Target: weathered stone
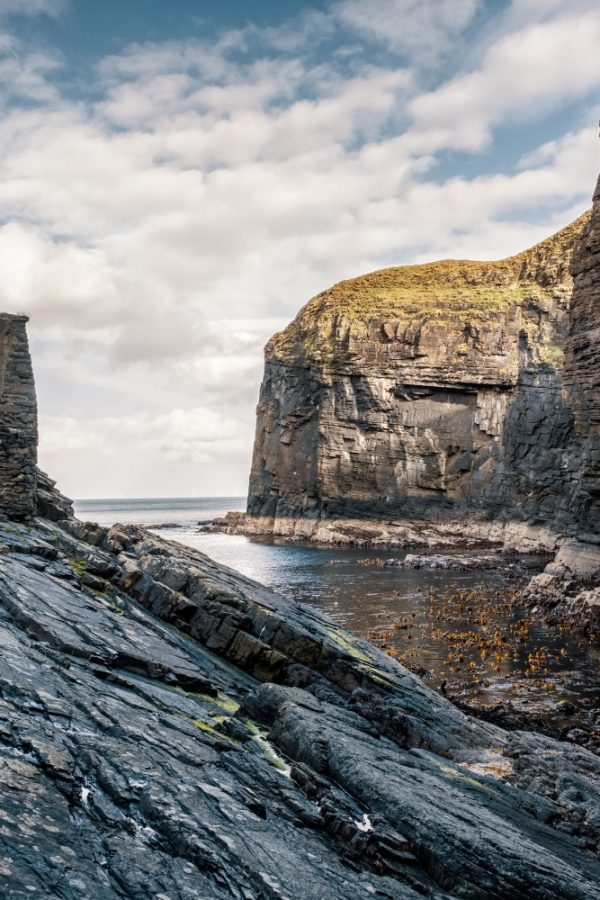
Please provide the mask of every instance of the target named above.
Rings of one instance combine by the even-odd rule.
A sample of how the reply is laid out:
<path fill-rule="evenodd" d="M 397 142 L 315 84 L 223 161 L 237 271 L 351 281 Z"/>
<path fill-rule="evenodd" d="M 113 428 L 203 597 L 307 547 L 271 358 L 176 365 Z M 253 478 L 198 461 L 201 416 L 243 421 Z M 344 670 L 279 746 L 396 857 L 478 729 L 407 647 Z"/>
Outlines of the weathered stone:
<path fill-rule="evenodd" d="M 11 518 L 28 518 L 36 513 L 37 456 L 37 403 L 26 330 L 27 316 L 0 314 L 0 511 Z"/>
<path fill-rule="evenodd" d="M 267 346 L 265 375 L 261 392 L 247 512 L 256 517 L 368 518 L 445 521 L 460 517 L 514 519 L 532 525 L 551 524 L 561 531 L 574 523 L 567 497 L 573 472 L 564 466 L 565 455 L 576 442 L 571 413 L 562 400 L 560 369 L 568 325 L 573 250 L 590 216 L 585 216 L 549 240 L 520 255 L 498 263 L 448 262 L 386 270 L 342 283 L 311 300 L 287 329 L 274 337 Z"/>
<path fill-rule="evenodd" d="M 214 527 L 231 531 L 339 543 L 441 548 L 487 541 L 522 550 L 558 551 L 556 569 L 587 579 L 600 574 L 600 181 L 592 212 L 525 253 L 496 263 L 449 261 L 380 271 L 339 284 L 312 299 L 291 324 L 267 344 L 246 517 L 228 518 Z"/>
<path fill-rule="evenodd" d="M 72 501 L 61 493 L 56 487 L 56 482 L 38 468 L 37 470 L 36 497 L 36 512 L 41 516 L 52 521 L 62 521 L 72 519 L 74 514 Z"/>
<path fill-rule="evenodd" d="M 218 898 L 313 900 L 378 896 L 401 900 L 467 898 L 474 900 L 592 900 L 600 897 L 600 757 L 583 749 L 524 731 L 511 732 L 466 715 L 382 652 L 335 625 L 316 610 L 291 602 L 196 552 L 132 526 L 105 531 L 94 526 L 39 521 L 33 528 L 13 523 L 0 536 L 0 892 L 10 900 L 25 897 L 108 900 L 125 897 Z M 87 586 L 82 561 L 109 581 L 101 592 Z M 73 581 L 60 580 L 49 571 L 50 564 L 73 569 Z"/>

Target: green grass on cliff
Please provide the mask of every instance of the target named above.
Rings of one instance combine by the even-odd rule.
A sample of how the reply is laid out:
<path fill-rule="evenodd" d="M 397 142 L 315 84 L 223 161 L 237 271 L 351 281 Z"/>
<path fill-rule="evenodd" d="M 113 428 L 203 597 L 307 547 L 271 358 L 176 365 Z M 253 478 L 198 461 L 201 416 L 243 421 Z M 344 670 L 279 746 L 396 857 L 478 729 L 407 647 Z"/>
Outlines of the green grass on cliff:
<path fill-rule="evenodd" d="M 432 334 L 439 330 L 460 331 L 469 324 L 476 326 L 502 325 L 515 317 L 523 319 L 522 323 L 513 323 L 515 334 L 522 325 L 534 345 L 538 338 L 537 327 L 531 327 L 527 317 L 539 323 L 538 310 L 546 311 L 558 297 L 568 297 L 572 287 L 570 264 L 573 249 L 590 215 L 586 213 L 570 225 L 545 241 L 518 255 L 496 262 L 442 260 L 432 263 L 384 269 L 337 284 L 312 299 L 285 330 L 275 335 L 267 345 L 267 357 L 285 361 L 300 357 L 321 362 L 340 356 L 351 338 L 355 343 L 372 339 L 373 329 L 381 326 L 389 331 L 389 340 L 412 341 L 416 331 Z M 555 346 L 543 347 L 549 365 L 559 360 Z"/>

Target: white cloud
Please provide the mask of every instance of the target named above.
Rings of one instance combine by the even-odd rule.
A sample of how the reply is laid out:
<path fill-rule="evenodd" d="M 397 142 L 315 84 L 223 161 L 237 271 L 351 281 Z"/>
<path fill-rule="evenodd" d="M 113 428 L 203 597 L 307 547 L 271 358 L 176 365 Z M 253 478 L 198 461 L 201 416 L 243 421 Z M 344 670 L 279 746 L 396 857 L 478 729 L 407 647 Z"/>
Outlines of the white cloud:
<path fill-rule="evenodd" d="M 520 30 L 503 36 L 488 50 L 480 69 L 454 78 L 433 92 L 419 96 L 412 101 L 410 108 L 415 120 L 414 131 L 419 137 L 423 148 L 431 151 L 444 148 L 473 151 L 482 149 L 491 139 L 493 126 L 500 122 L 528 118 L 539 119 L 547 112 L 576 97 L 582 97 L 600 86 L 600 8 L 585 13 L 562 15 L 540 24 L 528 24 Z"/>
<path fill-rule="evenodd" d="M 363 35 L 386 45 L 396 52 L 408 55 L 422 65 L 430 63 L 448 51 L 457 38 L 471 22 L 480 4 L 479 0 L 379 0 L 375 8 L 372 0 L 345 0 L 334 8 L 341 23 Z"/>
<path fill-rule="evenodd" d="M 45 52 L 25 52 L 22 45 L 9 35 L 0 35 L 0 108 L 10 103 L 28 101 L 38 103 L 48 103 L 56 100 L 58 95 L 54 86 L 50 83 L 49 78 L 59 67 L 58 59 Z"/>
<path fill-rule="evenodd" d="M 0 0 L 0 18 L 5 16 L 16 15 L 38 15 L 43 14 L 52 16 L 56 16 L 63 12 L 67 6 L 67 0 Z"/>
<path fill-rule="evenodd" d="M 114 323 L 119 314 L 120 299 L 105 256 L 101 249 L 82 247 L 71 241 L 60 242 L 52 240 L 39 229 L 27 228 L 17 223 L 9 223 L 0 229 L 0 256 L 2 263 L 0 274 L 0 302 L 6 307 L 19 310 L 35 317 L 40 326 L 53 324 L 57 319 L 72 323 L 74 319 L 83 327 L 105 327 Z"/>
<path fill-rule="evenodd" d="M 173 409 L 165 413 L 153 414 L 143 411 L 127 416 L 113 416 L 93 418 L 41 415 L 40 420 L 40 457 L 60 482 L 70 482 L 76 496 L 90 496 L 89 484 L 93 484 L 105 492 L 133 496 L 147 494 L 151 489 L 153 470 L 166 471 L 171 475 L 174 493 L 189 494 L 193 483 L 203 483 L 205 492 L 227 492 L 227 483 L 212 469 L 223 465 L 229 477 L 231 464 L 238 463 L 247 445 L 246 430 L 235 420 L 206 408 L 197 407 L 188 409 Z M 206 467 L 208 477 L 201 475 L 198 467 Z M 236 489 L 241 490 L 241 480 L 238 475 Z M 75 473 L 71 472 L 75 460 Z"/>
<path fill-rule="evenodd" d="M 93 418 L 84 420 L 81 428 L 77 429 L 75 420 L 68 416 L 55 417 L 45 415 L 40 418 L 43 428 L 42 447 L 49 452 L 59 452 L 65 449 L 90 449 L 102 442 L 106 455 L 116 455 L 118 444 L 125 440 L 147 444 L 152 441 L 167 456 L 187 455 L 193 460 L 198 452 L 207 453 L 214 446 L 234 440 L 240 436 L 240 426 L 236 421 L 206 408 L 197 407 L 189 409 L 173 409 L 166 413 L 152 414 L 144 411 L 131 415 Z"/>

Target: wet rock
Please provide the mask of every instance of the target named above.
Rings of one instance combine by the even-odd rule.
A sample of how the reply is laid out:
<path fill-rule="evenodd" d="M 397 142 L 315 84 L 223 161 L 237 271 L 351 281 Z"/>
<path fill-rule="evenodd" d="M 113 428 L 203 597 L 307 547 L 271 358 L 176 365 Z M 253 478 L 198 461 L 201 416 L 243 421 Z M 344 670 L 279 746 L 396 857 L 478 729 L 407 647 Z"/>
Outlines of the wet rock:
<path fill-rule="evenodd" d="M 411 900 L 422 897 L 504 898 L 599 898 L 600 759 L 582 748 L 525 731 L 510 731 L 467 715 L 388 657 L 338 627 L 316 611 L 287 600 L 194 552 L 133 527 L 104 530 L 41 521 L 37 527 L 0 538 L 0 753 L 1 833 L 5 850 L 0 867 L 0 890 L 5 897 L 116 897 L 353 898 L 374 895 Z M 99 592 L 79 572 L 68 582 L 37 562 L 68 566 L 86 559 L 107 585 Z M 54 561 L 21 549 L 54 547 Z"/>
<path fill-rule="evenodd" d="M 543 557 L 539 554 L 494 553 L 496 554 L 477 553 L 461 554 L 457 553 L 446 555 L 432 553 L 425 555 L 408 553 L 401 559 L 387 559 L 382 562 L 384 567 L 404 569 L 453 570 L 514 570 L 516 574 L 528 569 L 539 569 L 547 557 Z"/>

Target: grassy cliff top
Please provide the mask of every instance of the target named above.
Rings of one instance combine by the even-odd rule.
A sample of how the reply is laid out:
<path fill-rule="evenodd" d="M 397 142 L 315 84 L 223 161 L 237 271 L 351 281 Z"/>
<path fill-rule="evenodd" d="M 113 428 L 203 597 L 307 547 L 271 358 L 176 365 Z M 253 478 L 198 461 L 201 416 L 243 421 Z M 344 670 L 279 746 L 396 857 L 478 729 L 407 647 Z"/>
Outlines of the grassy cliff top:
<path fill-rule="evenodd" d="M 286 329 L 274 335 L 266 346 L 267 358 L 288 359 L 302 352 L 310 356 L 319 354 L 316 344 L 326 342 L 330 352 L 341 322 L 343 332 L 359 340 L 367 336 L 369 323 L 374 321 L 391 321 L 409 326 L 419 322 L 431 322 L 438 326 L 486 322 L 503 319 L 518 307 L 544 306 L 561 291 L 567 294 L 572 289 L 571 260 L 574 247 L 591 214 L 587 212 L 558 233 L 529 249 L 514 256 L 498 261 L 443 260 L 431 263 L 388 268 L 340 282 L 310 300 Z"/>

